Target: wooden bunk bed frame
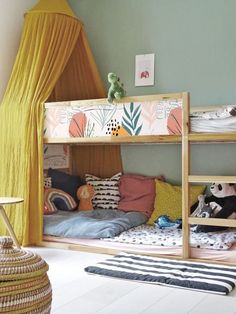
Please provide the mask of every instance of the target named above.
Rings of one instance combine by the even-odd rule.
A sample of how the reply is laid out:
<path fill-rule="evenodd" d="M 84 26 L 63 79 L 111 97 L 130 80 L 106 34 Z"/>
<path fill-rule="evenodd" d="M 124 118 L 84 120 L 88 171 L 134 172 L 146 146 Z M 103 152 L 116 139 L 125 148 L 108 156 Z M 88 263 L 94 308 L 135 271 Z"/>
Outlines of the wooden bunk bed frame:
<path fill-rule="evenodd" d="M 136 136 L 108 137 L 72 138 L 44 138 L 44 144 L 62 144 L 64 143 L 72 145 L 80 144 L 91 145 L 97 144 L 104 145 L 120 144 L 169 143 L 177 143 L 182 144 L 182 202 L 183 236 L 182 255 L 180 256 L 153 254 L 137 251 L 136 253 L 167 258 L 191 260 L 210 263 L 218 263 L 230 265 L 236 263 L 225 262 L 205 259 L 191 258 L 190 239 L 190 224 L 196 224 L 216 226 L 236 227 L 236 220 L 230 219 L 202 218 L 190 217 L 190 202 L 189 197 L 190 183 L 198 183 L 227 182 L 236 183 L 236 176 L 202 176 L 190 174 L 190 157 L 191 143 L 215 143 L 236 142 L 236 133 L 191 133 L 189 116 L 190 110 L 190 104 L 189 93 L 185 92 L 181 93 L 164 94 L 154 95 L 126 97 L 120 101 L 116 101 L 122 103 L 127 102 L 178 99 L 182 99 L 182 135 L 164 135 Z M 121 250 L 78 244 L 62 243 L 46 241 L 42 241 L 37 245 L 47 247 L 68 249 L 88 252 L 108 254 L 117 254 Z M 79 101 L 80 105 L 91 105 L 99 103 L 107 103 L 107 99 L 96 99 L 92 100 L 87 100 Z M 204 107 L 204 111 L 211 110 Z M 198 107 L 199 111 L 203 109 Z"/>
<path fill-rule="evenodd" d="M 236 133 L 191 133 L 190 129 L 189 111 L 190 113 L 189 101 L 185 101 L 183 104 L 183 109 L 182 116 L 183 120 L 182 127 L 182 213 L 183 225 L 182 229 L 183 231 L 183 235 L 182 258 L 186 259 L 190 259 L 190 246 L 189 242 L 190 234 L 190 225 L 193 224 L 209 225 L 213 226 L 236 227 L 236 220 L 234 219 L 205 218 L 190 217 L 190 204 L 189 199 L 190 183 L 208 183 L 215 182 L 236 183 L 236 176 L 204 176 L 194 175 L 190 174 L 190 151 L 191 143 L 195 142 L 199 143 L 203 143 L 210 142 L 208 143 L 236 142 Z M 189 98 L 189 94 L 184 96 Z M 227 263 L 223 262 L 226 264 L 231 264 Z"/>

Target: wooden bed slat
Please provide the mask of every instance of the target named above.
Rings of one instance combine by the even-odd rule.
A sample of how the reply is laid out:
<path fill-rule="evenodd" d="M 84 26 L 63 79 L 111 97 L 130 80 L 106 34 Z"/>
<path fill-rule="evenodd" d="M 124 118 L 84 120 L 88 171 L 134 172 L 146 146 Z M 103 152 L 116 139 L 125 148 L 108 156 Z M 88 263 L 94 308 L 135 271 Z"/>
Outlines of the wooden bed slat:
<path fill-rule="evenodd" d="M 182 226 L 183 234 L 183 245 L 182 250 L 183 258 L 190 258 L 190 252 L 189 237 L 190 233 L 188 221 L 189 213 L 189 186 L 188 177 L 190 169 L 190 151 L 188 135 L 189 131 L 189 97 L 188 93 L 184 93 L 183 97 L 182 124 L 182 218 L 183 222 Z"/>
<path fill-rule="evenodd" d="M 231 133 L 190 133 L 189 136 L 189 140 L 192 142 L 204 142 L 208 143 L 227 142 L 235 142 L 236 140 L 236 133 L 234 132 Z"/>
<path fill-rule="evenodd" d="M 183 95 L 183 93 L 172 93 L 168 94 L 158 94 L 150 95 L 136 96 L 132 96 L 124 97 L 119 100 L 114 100 L 114 103 L 118 103 L 146 101 L 160 100 L 175 99 L 182 99 Z M 108 104 L 107 98 L 102 98 L 98 99 L 92 99 L 71 101 L 66 104 L 64 103 L 66 102 L 57 102 L 45 103 L 45 108 L 58 107 L 67 105 L 73 107 L 74 105 L 78 106 L 91 106 L 99 104 Z"/>
<path fill-rule="evenodd" d="M 153 136 L 148 135 L 148 136 L 122 136 L 117 137 L 113 136 L 94 137 L 88 138 L 81 137 L 81 138 L 77 137 L 69 138 L 45 138 L 44 141 L 45 144 L 61 143 L 74 144 L 109 144 L 109 145 L 113 144 L 118 145 L 116 144 L 129 143 L 134 143 L 132 144 L 139 143 L 147 144 L 156 143 L 181 143 L 181 135 L 151 135 Z"/>
<path fill-rule="evenodd" d="M 205 218 L 189 217 L 188 221 L 190 225 L 191 224 L 196 224 L 205 225 L 216 226 L 231 227 L 235 227 L 236 229 L 236 219 L 229 219 L 211 218 Z"/>
<path fill-rule="evenodd" d="M 236 183 L 236 176 L 213 176 L 195 175 L 190 175 L 189 178 L 189 182 L 196 183 L 209 183 L 213 182 L 218 183 Z"/>

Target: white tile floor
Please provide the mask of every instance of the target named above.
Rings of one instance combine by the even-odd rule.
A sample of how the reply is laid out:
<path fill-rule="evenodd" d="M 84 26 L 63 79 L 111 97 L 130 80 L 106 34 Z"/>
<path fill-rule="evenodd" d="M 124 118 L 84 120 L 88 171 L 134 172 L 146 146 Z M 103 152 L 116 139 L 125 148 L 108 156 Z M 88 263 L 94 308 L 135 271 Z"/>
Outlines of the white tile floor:
<path fill-rule="evenodd" d="M 151 284 L 147 284 L 128 281 L 87 274 L 83 270 L 85 266 L 91 265 L 108 257 L 107 255 L 96 254 L 64 250 L 45 248 L 29 248 L 46 260 L 50 268 L 48 274 L 52 285 L 53 295 L 52 314 L 85 314 L 89 313 L 110 314 L 137 314 L 141 313 L 150 314 L 188 314 L 236 314 L 236 289 L 228 296 L 218 296 L 213 294 L 209 294 L 174 288 L 169 288 Z"/>

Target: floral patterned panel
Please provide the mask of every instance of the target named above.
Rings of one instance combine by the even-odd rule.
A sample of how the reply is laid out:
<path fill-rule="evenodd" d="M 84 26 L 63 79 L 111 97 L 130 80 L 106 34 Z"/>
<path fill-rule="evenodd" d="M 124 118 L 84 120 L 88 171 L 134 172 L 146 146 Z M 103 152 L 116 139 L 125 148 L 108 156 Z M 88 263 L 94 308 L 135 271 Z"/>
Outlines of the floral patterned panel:
<path fill-rule="evenodd" d="M 157 227 L 153 226 L 146 225 L 143 225 L 130 229 L 113 238 L 105 239 L 104 240 L 108 241 L 135 244 L 153 245 L 160 246 L 171 247 L 178 246 L 182 246 L 182 230 L 178 229 L 166 230 L 168 229 L 161 229 Z M 233 230 L 219 232 L 199 233 L 191 232 L 191 239 L 190 241 L 191 247 L 200 248 L 214 249 L 219 250 L 226 250 L 230 248 L 236 241 L 236 229 L 231 229 Z"/>
<path fill-rule="evenodd" d="M 140 102 L 133 102 L 113 104 L 106 103 L 86 105 L 79 105 L 80 101 L 53 103 L 45 103 L 45 125 L 44 129 L 46 138 L 59 138 L 82 137 L 111 136 L 158 135 L 181 134 L 181 125 L 182 99 L 169 99 L 165 100 L 159 100 Z"/>

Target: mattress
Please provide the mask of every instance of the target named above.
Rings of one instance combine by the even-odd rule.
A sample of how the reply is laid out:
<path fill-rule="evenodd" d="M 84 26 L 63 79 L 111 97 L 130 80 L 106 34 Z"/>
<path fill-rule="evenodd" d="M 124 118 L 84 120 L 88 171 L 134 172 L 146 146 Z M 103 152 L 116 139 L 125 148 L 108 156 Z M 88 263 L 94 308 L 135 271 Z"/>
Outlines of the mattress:
<path fill-rule="evenodd" d="M 114 242 L 126 243 L 135 244 L 141 244 L 157 246 L 168 247 L 182 247 L 182 230 L 174 228 L 172 229 L 167 228 L 161 229 L 157 227 L 149 225 L 144 224 L 139 226 L 135 227 L 123 232 L 117 236 L 109 239 L 109 241 Z M 190 246 L 194 248 L 202 248 L 220 250 L 228 250 L 236 241 L 236 229 L 232 228 L 227 230 L 215 232 L 206 232 L 208 233 L 200 232 L 198 233 L 190 230 Z"/>
<path fill-rule="evenodd" d="M 216 110 L 209 111 L 193 112 L 190 115 L 191 127 L 191 131 L 194 132 L 218 133 L 232 132 L 236 132 L 236 121 L 235 110 L 236 106 L 228 105 Z"/>
<path fill-rule="evenodd" d="M 97 210 L 79 211 L 64 211 L 58 210 L 57 212 L 50 215 L 44 215 L 44 234 L 58 236 L 73 238 L 101 238 L 114 237 L 119 234 L 126 230 L 144 223 L 147 221 L 147 217 L 143 213 L 137 212 L 124 212 L 120 210 L 108 209 L 95 209 Z"/>

